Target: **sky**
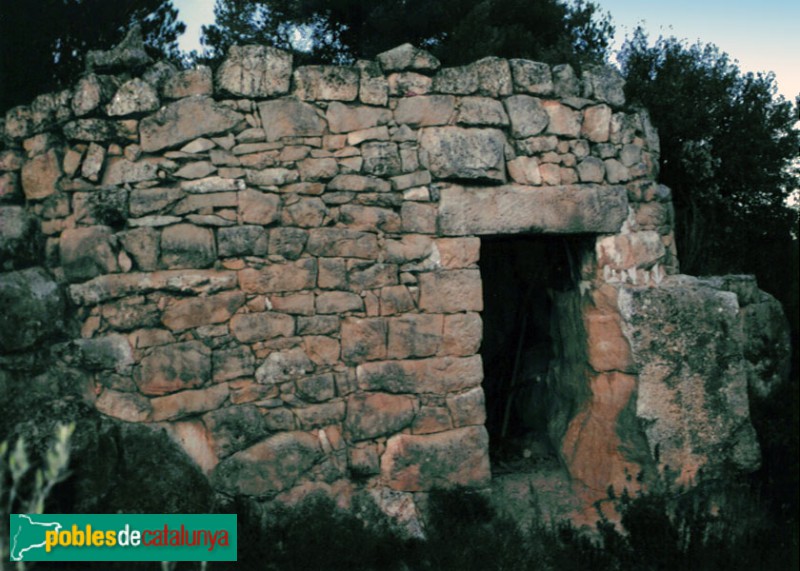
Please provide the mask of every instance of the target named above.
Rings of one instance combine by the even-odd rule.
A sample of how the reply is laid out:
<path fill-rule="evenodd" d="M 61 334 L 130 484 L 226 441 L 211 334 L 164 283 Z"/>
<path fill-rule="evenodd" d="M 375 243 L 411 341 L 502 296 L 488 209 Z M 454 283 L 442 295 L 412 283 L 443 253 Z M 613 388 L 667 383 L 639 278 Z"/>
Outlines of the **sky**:
<path fill-rule="evenodd" d="M 736 60 L 743 71 L 762 72 L 771 71 L 775 73 L 779 92 L 792 101 L 800 92 L 800 0 L 593 0 L 605 12 L 610 12 L 616 28 L 614 47 L 618 49 L 639 23 L 647 30 L 652 41 L 660 35 L 673 36 L 693 42 L 713 43 Z M 187 30 L 180 40 L 181 48 L 185 50 L 199 49 L 200 26 L 213 23 L 213 0 L 172 0 L 179 11 L 179 17 L 187 26 Z"/>

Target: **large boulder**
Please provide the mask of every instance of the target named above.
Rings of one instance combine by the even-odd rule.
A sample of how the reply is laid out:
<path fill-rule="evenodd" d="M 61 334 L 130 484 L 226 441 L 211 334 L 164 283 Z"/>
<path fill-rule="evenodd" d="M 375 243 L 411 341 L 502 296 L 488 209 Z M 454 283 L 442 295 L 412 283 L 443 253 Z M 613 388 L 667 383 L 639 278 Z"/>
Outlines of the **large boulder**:
<path fill-rule="evenodd" d="M 620 290 L 619 304 L 622 317 L 622 328 L 631 346 L 631 355 L 638 373 L 635 414 L 643 428 L 650 451 L 660 471 L 676 482 L 686 485 L 694 483 L 703 477 L 714 477 L 730 465 L 747 472 L 759 467 L 760 451 L 749 415 L 748 382 L 750 367 L 745 357 L 746 341 L 737 294 L 719 288 L 715 282 L 686 276 L 671 276 L 655 288 L 626 287 Z"/>
<path fill-rule="evenodd" d="M 0 274 L 0 352 L 13 352 L 31 348 L 39 342 L 63 328 L 64 300 L 62 292 L 58 285 L 43 268 L 38 267 L 17 271 Z"/>
<path fill-rule="evenodd" d="M 39 231 L 39 225 L 35 217 L 31 216 L 22 206 L 1 206 L 0 211 L 0 259 L 2 263 L 0 270 L 9 270 L 18 269 L 35 264 L 39 257 L 41 243 Z"/>

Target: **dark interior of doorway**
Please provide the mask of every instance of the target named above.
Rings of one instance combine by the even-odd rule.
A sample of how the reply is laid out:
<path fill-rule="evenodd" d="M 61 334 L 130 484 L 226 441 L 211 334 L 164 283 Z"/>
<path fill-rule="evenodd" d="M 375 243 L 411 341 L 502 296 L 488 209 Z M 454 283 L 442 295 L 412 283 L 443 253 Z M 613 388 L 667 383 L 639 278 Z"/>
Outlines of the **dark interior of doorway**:
<path fill-rule="evenodd" d="M 493 468 L 523 464 L 553 455 L 548 432 L 548 412 L 554 405 L 554 389 L 553 360 L 559 356 L 557 319 L 553 303 L 555 296 L 578 287 L 580 256 L 583 240 L 580 236 L 538 236 L 482 237 L 480 263 L 484 300 L 482 353 L 487 415 L 486 425 L 490 438 L 490 450 Z"/>

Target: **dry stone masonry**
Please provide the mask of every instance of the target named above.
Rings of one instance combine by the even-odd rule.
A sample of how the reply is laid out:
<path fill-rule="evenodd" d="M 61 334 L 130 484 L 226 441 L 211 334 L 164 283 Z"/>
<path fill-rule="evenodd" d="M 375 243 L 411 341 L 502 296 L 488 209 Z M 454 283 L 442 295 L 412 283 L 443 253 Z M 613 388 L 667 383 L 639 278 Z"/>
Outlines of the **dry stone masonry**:
<path fill-rule="evenodd" d="M 656 182 L 659 142 L 646 112 L 625 107 L 622 79 L 612 68 L 587 66 L 580 75 L 569 66 L 488 57 L 464 67 L 444 68 L 429 54 L 408 44 L 350 66 L 294 66 L 291 55 L 267 46 L 235 46 L 215 73 L 204 67 L 184 71 L 150 60 L 133 39 L 111 51 L 91 54 L 88 70 L 72 89 L 40 96 L 29 105 L 10 110 L 1 124 L 5 145 L 0 154 L 0 347 L 6 369 L 60 335 L 61 360 L 91 373 L 84 397 L 108 418 L 163 427 L 202 470 L 218 493 L 287 500 L 314 488 L 345 495 L 364 488 L 387 501 L 406 502 L 433 488 L 456 485 L 485 489 L 491 479 L 481 357 L 483 290 L 495 285 L 478 270 L 482 235 L 588 235 L 591 244 L 578 259 L 574 287 L 554 304 L 563 330 L 551 379 L 564 399 L 547 428 L 574 483 L 598 497 L 610 486 L 632 488 L 642 470 L 666 473 L 684 483 L 732 464 L 748 471 L 758 465 L 759 452 L 748 414 L 748 377 L 764 393 L 778 376 L 782 355 L 766 366 L 747 336 L 776 306 L 746 278 L 708 281 L 679 276 L 669 190 Z M 769 338 L 783 340 L 779 326 Z"/>

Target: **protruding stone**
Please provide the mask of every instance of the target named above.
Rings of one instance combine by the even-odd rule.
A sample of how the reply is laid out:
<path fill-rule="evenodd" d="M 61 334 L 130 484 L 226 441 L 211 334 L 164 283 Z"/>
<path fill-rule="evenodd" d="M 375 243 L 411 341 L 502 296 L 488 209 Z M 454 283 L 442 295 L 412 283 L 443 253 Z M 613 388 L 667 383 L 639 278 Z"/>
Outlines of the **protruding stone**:
<path fill-rule="evenodd" d="M 230 392 L 227 384 L 222 383 L 198 390 L 185 390 L 172 394 L 151 399 L 151 403 L 153 410 L 152 417 L 153 421 L 175 420 L 188 416 L 219 409 L 228 398 Z"/>
<path fill-rule="evenodd" d="M 513 91 L 511 71 L 508 61 L 502 58 L 494 57 L 486 57 L 470 65 L 477 70 L 479 83 L 479 94 L 496 98 L 503 96 L 510 95 Z"/>
<path fill-rule="evenodd" d="M 153 62 L 146 52 L 140 24 L 134 24 L 123 40 L 111 50 L 103 51 L 89 51 L 86 57 L 86 67 L 90 70 L 119 71 L 125 69 L 132 69 L 141 68 Z"/>
<path fill-rule="evenodd" d="M 382 66 L 384 72 L 403 71 L 409 70 L 416 71 L 436 71 L 440 66 L 440 61 L 427 52 L 413 46 L 412 44 L 407 43 L 377 55 L 376 59 Z"/>
<path fill-rule="evenodd" d="M 457 119 L 458 124 L 473 126 L 488 126 L 505 127 L 509 125 L 509 118 L 501 102 L 491 98 L 485 97 L 465 97 L 460 99 L 460 104 Z"/>
<path fill-rule="evenodd" d="M 270 194 L 251 189 L 247 189 L 239 193 L 238 209 L 241 222 L 247 224 L 268 225 L 280 219 L 280 197 L 274 194 Z"/>
<path fill-rule="evenodd" d="M 227 57 L 220 66 L 216 73 L 216 85 L 219 90 L 232 95 L 246 97 L 271 97 L 288 93 L 290 86 L 293 59 L 291 54 L 272 47 L 251 45 L 249 46 L 231 46 Z"/>
<path fill-rule="evenodd" d="M 20 271 L 0 273 L 0 351 L 10 352 L 28 349 L 54 333 L 63 329 L 64 299 L 60 288 L 44 269 L 36 267 Z"/>
<path fill-rule="evenodd" d="M 599 142 L 597 143 L 607 142 L 609 138 L 612 111 L 610 107 L 606 105 L 597 105 L 586 108 L 583 112 L 583 124 L 581 130 L 581 135 L 593 142 Z"/>
<path fill-rule="evenodd" d="M 341 330 L 342 344 L 342 359 L 349 364 L 353 364 L 382 359 L 386 357 L 386 322 L 380 318 L 347 318 L 343 321 Z"/>

